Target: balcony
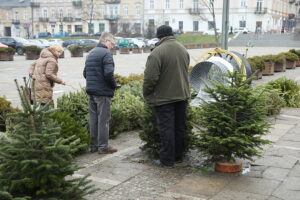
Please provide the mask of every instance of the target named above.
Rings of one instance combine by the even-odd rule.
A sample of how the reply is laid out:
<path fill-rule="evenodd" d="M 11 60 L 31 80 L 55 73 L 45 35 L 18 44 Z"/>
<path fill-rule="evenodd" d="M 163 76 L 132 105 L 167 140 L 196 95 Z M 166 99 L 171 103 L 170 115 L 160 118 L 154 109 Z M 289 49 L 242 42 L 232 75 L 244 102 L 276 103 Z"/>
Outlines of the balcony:
<path fill-rule="evenodd" d="M 17 20 L 13 19 L 12 22 L 12 24 L 17 25 L 21 24 L 20 23 L 20 20 Z"/>
<path fill-rule="evenodd" d="M 74 21 L 82 21 L 82 18 L 75 18 Z"/>
<path fill-rule="evenodd" d="M 194 15 L 199 15 L 200 13 L 200 8 L 189 8 L 189 14 Z"/>
<path fill-rule="evenodd" d="M 296 0 L 289 0 L 290 5 L 291 4 L 296 2 Z"/>
<path fill-rule="evenodd" d="M 113 21 L 117 20 L 121 17 L 118 15 L 104 15 L 104 19 L 106 20 Z"/>
<path fill-rule="evenodd" d="M 39 20 L 39 22 L 49 22 L 49 18 L 44 17 L 40 17 Z"/>
<path fill-rule="evenodd" d="M 73 17 L 63 17 L 63 21 L 66 22 L 73 22 Z"/>
<path fill-rule="evenodd" d="M 120 0 L 104 0 L 104 3 L 111 4 L 119 4 L 120 2 Z"/>
<path fill-rule="evenodd" d="M 35 8 L 39 8 L 40 7 L 40 3 L 36 2 L 30 2 L 30 7 Z"/>
<path fill-rule="evenodd" d="M 254 12 L 256 14 L 266 14 L 267 12 L 267 8 L 265 8 L 257 7 Z"/>
<path fill-rule="evenodd" d="M 73 1 L 72 3 L 74 7 L 82 7 L 82 1 Z"/>

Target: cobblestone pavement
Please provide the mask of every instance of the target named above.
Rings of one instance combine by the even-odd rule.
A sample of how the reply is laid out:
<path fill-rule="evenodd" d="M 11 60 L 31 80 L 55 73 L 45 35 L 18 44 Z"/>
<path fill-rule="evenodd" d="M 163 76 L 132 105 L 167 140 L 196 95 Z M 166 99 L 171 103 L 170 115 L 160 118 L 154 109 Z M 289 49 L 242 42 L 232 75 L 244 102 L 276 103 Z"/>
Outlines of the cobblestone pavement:
<path fill-rule="evenodd" d="M 280 115 L 268 119 L 274 124 L 266 138 L 270 139 L 273 143 L 264 147 L 263 157 L 255 159 L 253 163 L 245 163 L 250 172 L 242 174 L 223 174 L 212 172 L 202 175 L 196 162 L 201 156 L 195 151 L 190 152 L 188 157 L 182 165 L 178 165 L 171 169 L 159 168 L 151 164 L 151 160 L 138 149 L 142 145 L 137 132 L 124 133 L 109 142 L 120 150 L 116 153 L 108 155 L 91 154 L 87 153 L 76 158 L 76 160 L 83 168 L 75 173 L 73 177 L 79 177 L 90 173 L 90 178 L 100 191 L 88 197 L 89 200 L 171 200 L 179 199 L 184 200 L 284 200 L 300 200 L 300 124 L 300 109 L 283 109 Z M 13 79 L 20 79 L 26 72 L 29 65 L 32 61 L 25 61 L 24 57 L 16 56 L 14 62 L 0 62 L 0 96 L 5 95 L 17 105 L 18 101 Z M 76 88 L 85 84 L 81 74 L 84 63 L 84 58 L 71 58 L 67 54 L 65 59 L 60 59 L 60 76 Z M 138 55 L 115 55 L 116 73 L 127 75 L 131 73 L 142 74 L 148 53 Z M 273 76 L 264 76 L 262 80 L 254 81 L 254 85 L 261 84 L 279 77 L 284 76 L 299 81 L 300 72 L 299 68 L 281 73 L 277 73 Z M 290 49 L 288 48 L 251 48 L 248 52 L 249 56 L 276 53 Z M 55 97 L 59 96 L 65 92 L 72 91 L 72 87 L 55 86 Z M 200 50 L 190 50 L 192 62 L 206 49 Z M 233 49 L 242 53 L 246 50 L 243 47 Z"/>

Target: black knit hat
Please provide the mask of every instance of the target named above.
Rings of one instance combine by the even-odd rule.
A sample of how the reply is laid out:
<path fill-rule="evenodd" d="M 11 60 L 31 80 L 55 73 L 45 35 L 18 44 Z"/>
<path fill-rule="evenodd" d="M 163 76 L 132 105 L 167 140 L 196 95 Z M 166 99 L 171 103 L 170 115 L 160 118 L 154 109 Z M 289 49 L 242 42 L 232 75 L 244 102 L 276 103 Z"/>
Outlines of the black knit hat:
<path fill-rule="evenodd" d="M 162 38 L 168 36 L 173 36 L 172 28 L 170 26 L 166 25 L 163 25 L 157 28 L 157 30 L 156 37 L 158 38 Z"/>

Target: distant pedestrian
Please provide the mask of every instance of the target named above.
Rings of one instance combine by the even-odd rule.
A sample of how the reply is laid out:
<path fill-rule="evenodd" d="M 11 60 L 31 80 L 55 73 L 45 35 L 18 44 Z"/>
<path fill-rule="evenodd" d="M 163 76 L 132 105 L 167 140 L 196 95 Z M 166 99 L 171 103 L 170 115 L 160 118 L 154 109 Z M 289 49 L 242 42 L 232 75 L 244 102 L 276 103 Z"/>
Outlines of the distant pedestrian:
<path fill-rule="evenodd" d="M 281 34 L 284 34 L 285 31 L 283 26 L 281 29 Z"/>
<path fill-rule="evenodd" d="M 154 160 L 154 164 L 164 167 L 169 167 L 173 166 L 175 162 L 182 160 L 185 146 L 186 118 L 187 101 L 190 96 L 188 77 L 188 68 L 190 60 L 189 55 L 184 46 L 179 43 L 173 35 L 172 28 L 166 25 L 163 25 L 157 28 L 157 37 L 160 40 L 157 45 L 148 57 L 144 74 L 143 95 L 147 103 L 154 108 L 158 130 L 160 135 L 162 146 L 160 150 L 159 160 Z"/>
<path fill-rule="evenodd" d="M 29 76 L 31 76 L 35 84 L 35 97 L 37 101 L 38 102 L 42 105 L 44 105 L 51 102 L 53 98 L 53 88 L 55 84 L 56 83 L 64 85 L 66 85 L 66 84 L 62 79 L 57 76 L 57 73 L 59 69 L 58 64 L 58 60 L 59 56 L 63 53 L 63 48 L 59 45 L 54 45 L 44 49 L 41 51 L 39 59 L 38 59 L 32 63 L 29 69 Z"/>
<path fill-rule="evenodd" d="M 89 149 L 90 152 L 94 152 L 98 151 L 99 154 L 112 153 L 118 150 L 108 145 L 109 131 L 109 122 L 111 114 L 111 99 L 114 95 L 116 84 L 114 77 L 114 63 L 112 55 L 110 51 L 115 45 L 115 39 L 112 34 L 107 32 L 103 32 L 100 37 L 100 41 L 96 48 L 90 51 L 86 59 L 85 66 L 83 74 L 86 80 L 86 91 L 88 95 L 89 99 L 89 130 L 91 138 L 91 141 Z"/>

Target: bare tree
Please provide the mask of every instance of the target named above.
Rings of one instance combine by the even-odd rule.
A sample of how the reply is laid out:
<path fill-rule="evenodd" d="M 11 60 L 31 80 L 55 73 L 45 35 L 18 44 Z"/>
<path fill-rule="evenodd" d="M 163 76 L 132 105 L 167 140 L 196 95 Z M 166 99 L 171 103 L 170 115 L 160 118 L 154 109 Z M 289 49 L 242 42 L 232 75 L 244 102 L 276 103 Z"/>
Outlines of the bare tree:
<path fill-rule="evenodd" d="M 93 27 L 92 29 L 93 24 L 92 21 L 96 18 L 100 16 L 100 13 L 97 11 L 96 6 L 94 3 L 94 0 L 90 0 L 86 1 L 86 4 L 83 9 L 82 14 L 82 21 L 88 23 L 88 33 L 91 34 L 93 33 Z"/>
<path fill-rule="evenodd" d="M 219 45 L 220 41 L 220 36 L 218 32 L 217 31 L 216 25 L 215 8 L 215 3 L 214 5 L 215 1 L 213 0 L 202 0 L 201 3 L 201 4 L 207 8 L 208 8 L 209 13 L 212 15 L 213 23 L 213 27 L 215 35 L 215 40 Z M 200 15 L 201 19 L 205 19 L 207 20 L 206 16 Z"/>

